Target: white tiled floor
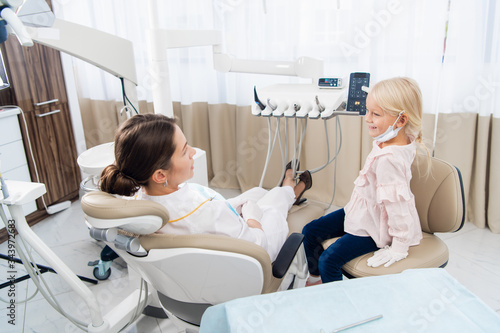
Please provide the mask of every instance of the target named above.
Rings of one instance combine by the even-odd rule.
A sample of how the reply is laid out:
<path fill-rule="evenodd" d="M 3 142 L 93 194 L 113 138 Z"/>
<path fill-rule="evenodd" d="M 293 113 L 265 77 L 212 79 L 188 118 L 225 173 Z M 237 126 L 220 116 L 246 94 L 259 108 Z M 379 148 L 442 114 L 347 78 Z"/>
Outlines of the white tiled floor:
<path fill-rule="evenodd" d="M 500 235 L 493 234 L 488 230 L 476 228 L 473 224 L 467 223 L 458 233 L 438 235 L 444 239 L 450 250 L 450 261 L 445 269 L 462 284 L 476 295 L 500 315 Z M 75 202 L 69 209 L 49 217 L 32 228 L 39 237 L 77 274 L 92 278 L 92 268 L 87 265 L 88 261 L 98 259 L 103 245 L 89 238 L 87 228 L 83 221 L 83 216 L 79 202 Z M 61 315 L 54 310 L 40 294 L 36 294 L 27 304 L 17 305 L 15 312 L 15 325 L 9 325 L 6 306 L 0 306 L 0 331 L 5 333 L 32 332 L 79 332 L 77 328 Z M 116 259 L 112 266 L 112 273 L 110 278 L 95 285 L 88 284 L 90 288 L 97 298 L 104 314 L 139 285 L 136 276 L 130 277 L 122 260 Z M 65 311 L 85 322 L 89 322 L 89 316 L 82 300 L 55 274 L 45 272 L 44 276 L 61 306 Z M 169 320 L 159 320 L 149 317 L 142 317 L 124 332 L 155 332 L 172 333 L 177 331 Z M 32 296 L 35 289 L 32 281 L 28 280 L 17 284 L 15 292 L 18 301 Z M 7 280 L 7 261 L 0 260 L 1 273 L 0 282 Z M 10 300 L 6 288 L 0 291 L 0 297 L 5 300 Z M 23 268 L 19 263 L 16 267 L 18 277 L 23 274 Z M 0 253 L 7 253 L 7 244 L 0 244 Z M 34 260 L 40 264 L 45 264 L 35 253 Z M 227 191 L 223 195 L 230 197 L 238 193 Z"/>

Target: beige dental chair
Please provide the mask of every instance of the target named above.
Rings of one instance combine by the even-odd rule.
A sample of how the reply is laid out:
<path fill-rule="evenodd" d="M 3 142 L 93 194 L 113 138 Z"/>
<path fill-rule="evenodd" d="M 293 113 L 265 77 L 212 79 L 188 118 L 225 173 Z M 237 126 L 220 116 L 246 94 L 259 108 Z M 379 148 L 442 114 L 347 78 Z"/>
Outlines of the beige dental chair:
<path fill-rule="evenodd" d="M 295 208 L 296 212 L 289 214 L 290 234 L 274 263 L 263 248 L 250 242 L 224 236 L 207 234 L 191 235 L 179 235 L 153 234 L 169 220 L 169 214 L 165 207 L 153 201 L 119 199 L 107 193 L 98 191 L 89 193 L 82 197 L 81 204 L 93 238 L 104 241 L 110 247 L 153 288 L 161 307 L 178 328 L 197 331 L 203 313 L 209 306 L 242 297 L 278 291 L 285 275 L 293 274 L 304 280 L 307 276 L 307 267 L 302 249 L 298 251 L 301 246 L 303 235 L 292 231 L 299 230 L 311 220 L 323 215 L 324 209 L 311 204 Z"/>
<path fill-rule="evenodd" d="M 464 224 L 465 214 L 464 191 L 460 171 L 452 165 L 435 157 L 430 157 L 430 172 L 427 174 L 427 164 L 429 157 L 418 153 L 412 166 L 411 190 L 415 197 L 416 207 L 418 212 L 423 233 L 423 238 L 419 245 L 410 247 L 408 257 L 387 267 L 381 266 L 375 268 L 367 266 L 367 259 L 372 256 L 373 252 L 358 257 L 346 263 L 342 269 L 344 275 L 350 278 L 400 273 L 404 270 L 416 268 L 433 268 L 444 267 L 448 264 L 449 254 L 446 244 L 433 233 L 445 233 L 458 231 Z M 337 238 L 324 241 L 323 248 L 325 249 L 335 242 Z"/>

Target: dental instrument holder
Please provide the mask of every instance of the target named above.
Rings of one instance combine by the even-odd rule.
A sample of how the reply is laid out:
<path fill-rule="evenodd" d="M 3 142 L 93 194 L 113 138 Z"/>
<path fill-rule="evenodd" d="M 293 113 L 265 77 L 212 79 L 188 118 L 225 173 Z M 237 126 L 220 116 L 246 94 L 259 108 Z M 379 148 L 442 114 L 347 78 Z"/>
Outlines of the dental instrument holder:
<path fill-rule="evenodd" d="M 277 117 L 283 117 L 285 112 L 288 108 L 288 104 L 286 102 L 282 102 L 278 101 L 276 109 L 273 112 L 272 116 Z"/>
<path fill-rule="evenodd" d="M 71 287 L 73 291 L 83 299 L 88 307 L 91 321 L 87 328 L 89 333 L 105 333 L 118 332 L 124 328 L 136 312 L 137 300 L 140 294 L 138 289 L 133 292 L 124 299 L 119 305 L 115 307 L 103 317 L 96 297 L 92 292 L 72 270 L 39 238 L 28 225 L 23 212 L 22 205 L 35 200 L 46 193 L 45 184 L 19 181 L 6 180 L 5 182 L 9 189 L 10 197 L 0 199 L 0 203 L 7 206 L 10 212 L 12 218 L 15 222 L 15 227 L 20 237 L 34 249 L 52 268 L 46 267 L 48 271 L 55 272 Z M 85 282 L 97 283 L 97 281 L 85 278 Z M 11 257 L 7 257 L 7 260 L 16 261 Z M 45 267 L 37 265 L 42 268 L 42 272 Z"/>
<path fill-rule="evenodd" d="M 252 107 L 252 115 L 271 117 L 269 116 L 292 118 L 296 117 L 302 119 L 307 117 L 311 119 L 329 119 L 340 115 L 359 116 L 360 112 L 346 110 L 347 92 L 346 87 L 339 89 L 323 89 L 311 84 L 280 84 L 258 89 L 254 86 L 254 99 L 255 103 Z M 263 100 L 268 103 L 262 103 Z"/>
<path fill-rule="evenodd" d="M 255 103 L 252 107 L 252 114 L 256 116 L 271 117 L 276 117 L 278 121 L 280 117 L 300 119 L 307 121 L 307 118 L 327 120 L 340 115 L 360 116 L 359 112 L 346 110 L 347 93 L 345 88 L 337 89 L 321 89 L 315 85 L 307 84 L 283 84 L 266 87 L 258 90 L 254 85 L 254 99 Z M 271 142 L 271 131 L 270 133 L 267 155 L 259 186 L 262 186 L 264 179 L 274 146 Z M 294 150 L 299 155 L 292 158 L 300 158 L 300 150 L 295 142 Z M 262 100 L 266 100 L 267 104 L 262 103 Z M 287 159 L 286 155 L 281 157 Z"/>
<path fill-rule="evenodd" d="M 289 105 L 289 107 L 285 110 L 284 115 L 285 117 L 290 118 L 294 118 L 297 111 L 298 110 L 300 110 L 300 104 L 296 102 L 294 102 Z"/>
<path fill-rule="evenodd" d="M 265 117 L 269 117 L 273 115 L 273 113 L 277 108 L 277 103 L 276 103 L 269 98 L 267 100 L 267 105 L 263 111 L 261 112 L 261 116 Z"/>
<path fill-rule="evenodd" d="M 310 112 L 312 111 L 312 107 L 310 103 L 308 102 L 304 102 L 306 103 L 301 104 L 300 108 L 297 109 L 295 115 L 298 118 L 303 118 L 307 117 Z"/>

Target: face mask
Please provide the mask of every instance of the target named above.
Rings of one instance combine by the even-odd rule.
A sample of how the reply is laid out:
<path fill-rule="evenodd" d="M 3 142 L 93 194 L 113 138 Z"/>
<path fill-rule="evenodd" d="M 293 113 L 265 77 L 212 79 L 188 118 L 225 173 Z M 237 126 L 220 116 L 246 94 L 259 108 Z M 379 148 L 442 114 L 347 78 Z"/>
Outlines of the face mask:
<path fill-rule="evenodd" d="M 402 114 L 405 112 L 401 111 L 393 125 L 389 126 L 387 130 L 382 134 L 373 139 L 379 142 L 385 142 L 392 139 L 396 137 L 398 133 L 403 127 L 401 127 L 394 129 L 394 127 Z"/>

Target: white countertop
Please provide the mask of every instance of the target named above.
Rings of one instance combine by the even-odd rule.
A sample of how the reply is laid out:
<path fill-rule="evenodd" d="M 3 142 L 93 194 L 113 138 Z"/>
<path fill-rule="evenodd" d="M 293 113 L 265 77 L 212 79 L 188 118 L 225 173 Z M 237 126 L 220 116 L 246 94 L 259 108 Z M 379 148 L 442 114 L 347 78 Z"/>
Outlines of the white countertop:
<path fill-rule="evenodd" d="M 0 107 L 0 119 L 2 118 L 11 116 L 16 115 L 20 113 L 20 109 L 16 107 L 12 107 L 8 106 L 10 107 Z"/>

